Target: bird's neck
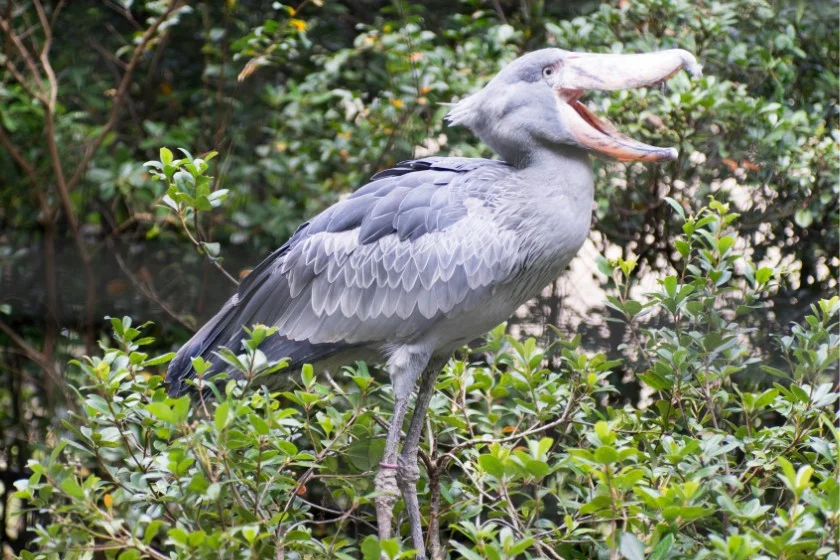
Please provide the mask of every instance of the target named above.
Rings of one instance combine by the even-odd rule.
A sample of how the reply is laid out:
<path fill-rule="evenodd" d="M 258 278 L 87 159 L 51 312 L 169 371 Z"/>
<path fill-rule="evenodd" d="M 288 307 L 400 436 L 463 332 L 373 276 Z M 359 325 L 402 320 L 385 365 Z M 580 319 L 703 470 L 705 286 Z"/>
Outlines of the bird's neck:
<path fill-rule="evenodd" d="M 534 144 L 511 155 L 510 159 L 505 160 L 521 169 L 536 167 L 546 169 L 563 167 L 580 163 L 590 166 L 590 161 L 587 151 L 577 147 L 565 145 L 559 145 L 547 146 L 539 144 Z"/>
<path fill-rule="evenodd" d="M 580 248 L 589 234 L 594 196 L 594 176 L 588 154 L 582 150 L 569 148 L 541 154 L 530 159 L 527 165 L 520 167 L 516 172 L 516 201 L 508 206 L 522 232 L 522 253 L 529 255 L 533 266 L 541 267 L 542 273 L 536 277 L 537 289 L 556 278 L 572 257 Z"/>
<path fill-rule="evenodd" d="M 584 150 L 570 146 L 555 146 L 550 149 L 546 148 L 531 151 L 514 164 L 519 169 L 518 173 L 528 184 L 539 185 L 540 188 L 571 195 L 581 200 L 585 205 L 587 200 L 591 201 L 594 194 L 593 189 L 594 183 L 591 162 L 588 153 Z"/>
<path fill-rule="evenodd" d="M 531 158 L 527 165 L 520 167 L 516 173 L 518 180 L 517 195 L 521 206 L 520 213 L 534 216 L 533 224 L 539 229 L 546 227 L 558 229 L 559 234 L 567 240 L 575 239 L 582 243 L 589 229 L 594 197 L 594 175 L 589 157 L 586 151 L 569 147 L 545 152 Z M 575 241 L 574 252 L 579 246 Z M 548 235 L 545 239 L 551 239 L 553 235 Z M 565 240 L 561 245 L 566 246 Z"/>

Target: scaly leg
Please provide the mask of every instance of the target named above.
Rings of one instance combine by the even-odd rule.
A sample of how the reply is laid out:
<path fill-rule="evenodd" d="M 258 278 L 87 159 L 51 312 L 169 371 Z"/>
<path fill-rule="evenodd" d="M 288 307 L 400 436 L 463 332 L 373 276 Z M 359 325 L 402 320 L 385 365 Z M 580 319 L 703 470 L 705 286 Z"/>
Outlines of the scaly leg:
<path fill-rule="evenodd" d="M 396 397 L 393 414 L 386 439 L 386 444 L 379 472 L 375 478 L 375 488 L 377 495 L 375 499 L 378 530 L 380 540 L 391 538 L 391 529 L 393 514 L 393 508 L 398 496 L 396 477 L 398 467 L 397 462 L 398 447 L 404 418 L 406 413 L 409 397 Z"/>
<path fill-rule="evenodd" d="M 428 407 L 433 394 L 436 380 L 445 362 L 435 360 L 426 367 L 423 374 L 415 403 L 414 412 L 398 462 L 397 481 L 405 502 L 406 511 L 408 516 L 414 549 L 417 551 L 416 559 L 425 559 L 425 545 L 416 486 L 420 475 L 417 459 L 419 443 Z"/>

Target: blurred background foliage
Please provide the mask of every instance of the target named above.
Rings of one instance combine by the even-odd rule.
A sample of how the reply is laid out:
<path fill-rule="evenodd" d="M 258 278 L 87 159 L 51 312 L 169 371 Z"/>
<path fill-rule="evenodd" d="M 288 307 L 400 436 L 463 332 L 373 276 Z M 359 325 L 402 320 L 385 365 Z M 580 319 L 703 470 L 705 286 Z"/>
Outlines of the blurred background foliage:
<path fill-rule="evenodd" d="M 69 358 L 92 353 L 111 327 L 105 315 L 154 319 L 155 350 L 175 349 L 230 294 L 235 280 L 286 239 L 302 221 L 364 183 L 375 172 L 408 157 L 434 154 L 492 156 L 466 131 L 442 123 L 448 104 L 483 85 L 502 65 L 524 52 L 547 46 L 599 52 L 642 52 L 680 46 L 698 55 L 706 77 L 693 83 L 680 74 L 659 88 L 587 96 L 589 103 L 633 138 L 680 148 L 680 160 L 664 167 L 597 162 L 595 225 L 584 255 L 589 265 L 530 305 L 523 328 L 547 342 L 557 335 L 582 334 L 582 347 L 626 360 L 611 373 L 617 390 L 604 404 L 635 403 L 641 387 L 632 372 L 641 355 L 629 342 L 634 334 L 602 296 L 618 289 L 604 261 L 596 271 L 596 257 L 633 259 L 638 262 L 628 294 L 645 292 L 660 277 L 683 268 L 677 241 L 683 225 L 663 199 L 668 195 L 686 210 L 698 209 L 711 194 L 740 213 L 737 253 L 772 271 L 776 289 L 762 294 L 762 312 L 749 315 L 744 333 L 749 354 L 773 364 L 784 360 L 769 338 L 810 313 L 810 305 L 837 292 L 838 258 L 837 2 L 740 0 L 716 2 L 672 0 L 549 2 L 534 0 L 383 1 L 307 0 L 297 4 L 263 1 L 106 0 L 102 2 L 0 0 L 0 453 L 0 468 L 17 474 L 51 432 L 77 401 L 63 374 Z M 211 191 L 228 190 L 225 203 L 193 213 L 184 224 L 163 203 L 165 186 L 151 177 L 142 162 L 159 157 L 159 146 L 184 147 L 197 155 L 216 150 L 221 155 L 210 161 Z M 715 297 L 736 299 L 742 295 L 735 288 Z M 749 370 L 750 379 L 761 381 L 762 372 Z M 8 489 L 14 473 L 0 482 Z"/>

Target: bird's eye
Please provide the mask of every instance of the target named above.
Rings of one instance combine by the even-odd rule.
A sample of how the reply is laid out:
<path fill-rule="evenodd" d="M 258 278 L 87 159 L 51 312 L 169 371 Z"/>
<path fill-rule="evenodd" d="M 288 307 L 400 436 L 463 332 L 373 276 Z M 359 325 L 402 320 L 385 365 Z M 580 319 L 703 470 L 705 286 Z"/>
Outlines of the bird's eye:
<path fill-rule="evenodd" d="M 555 72 L 555 70 L 552 66 L 548 66 L 544 68 L 543 67 L 542 74 L 544 78 L 549 78 L 553 76 Z"/>

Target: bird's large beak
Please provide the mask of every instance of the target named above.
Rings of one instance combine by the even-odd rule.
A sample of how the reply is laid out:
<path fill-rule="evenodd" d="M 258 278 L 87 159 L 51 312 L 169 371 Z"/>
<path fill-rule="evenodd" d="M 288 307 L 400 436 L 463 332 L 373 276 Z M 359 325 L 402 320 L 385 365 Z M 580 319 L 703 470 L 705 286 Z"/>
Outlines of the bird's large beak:
<path fill-rule="evenodd" d="M 649 54 L 604 54 L 570 53 L 558 69 L 555 85 L 558 109 L 573 136 L 583 146 L 609 158 L 625 161 L 645 161 L 656 162 L 676 159 L 678 153 L 676 149 L 651 146 L 630 138 L 618 132 L 612 124 L 596 116 L 579 100 L 585 90 L 614 90 L 644 87 L 662 82 L 684 67 L 694 77 L 701 75 L 702 68 L 691 53 L 680 49 L 673 49 Z"/>

